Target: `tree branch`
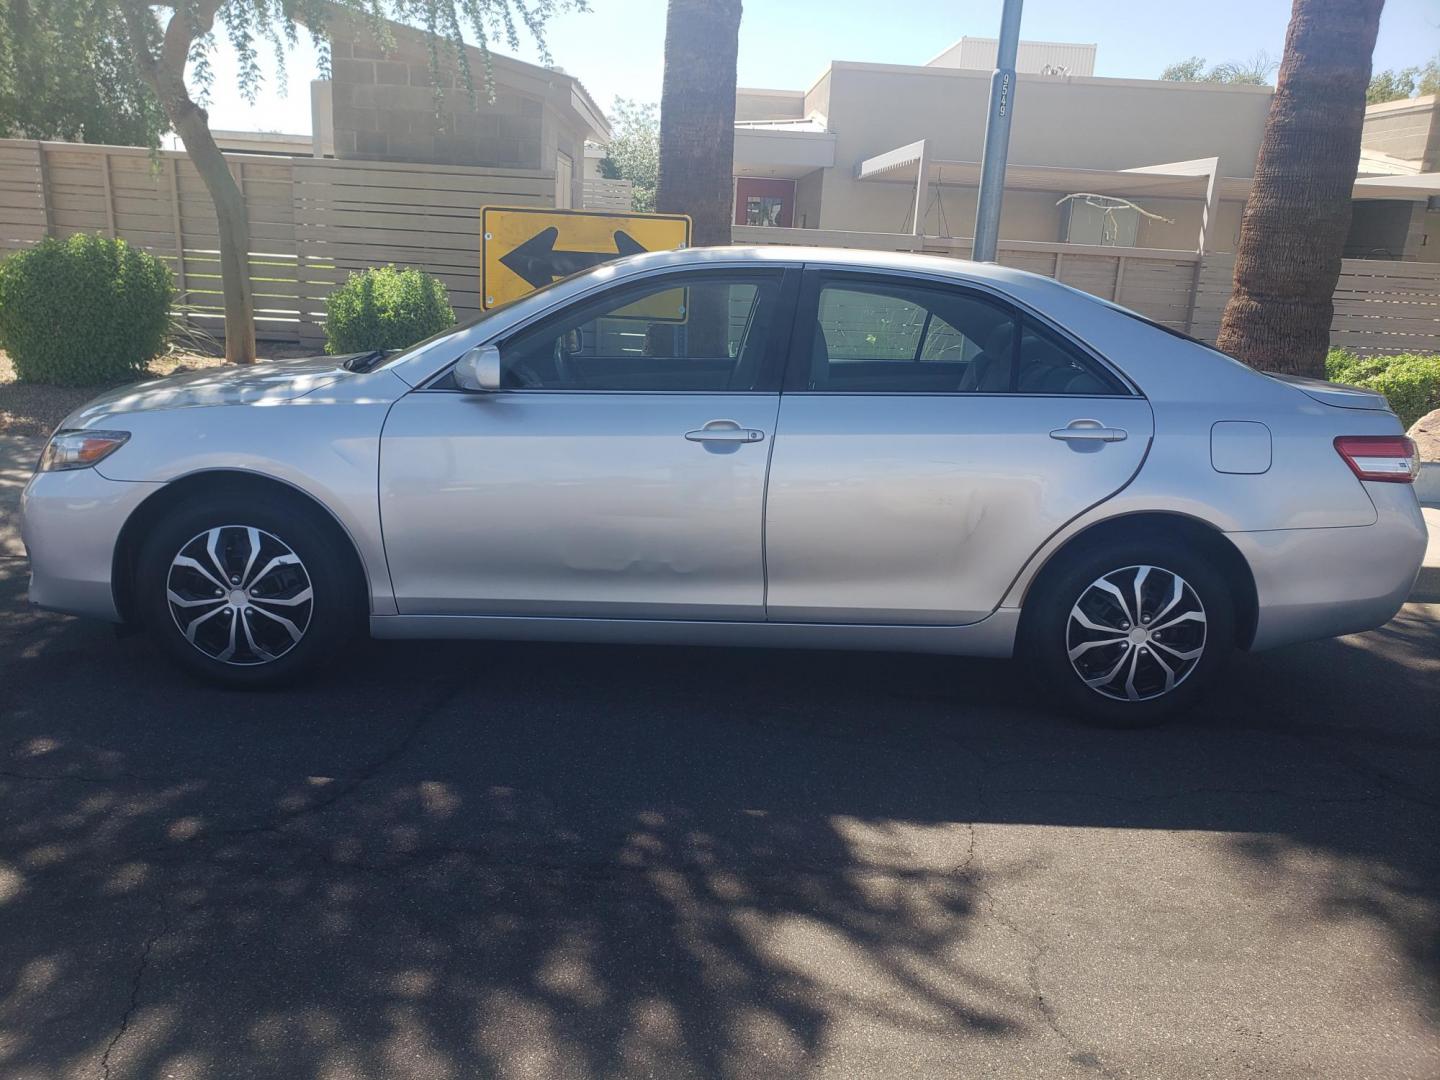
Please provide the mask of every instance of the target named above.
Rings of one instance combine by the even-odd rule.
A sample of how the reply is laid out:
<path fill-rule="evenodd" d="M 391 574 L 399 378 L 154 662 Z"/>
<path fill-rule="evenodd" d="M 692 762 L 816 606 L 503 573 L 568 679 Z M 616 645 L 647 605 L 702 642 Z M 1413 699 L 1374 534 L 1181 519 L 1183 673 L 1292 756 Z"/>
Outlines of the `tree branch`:
<path fill-rule="evenodd" d="M 197 5 L 193 24 L 183 17 L 182 11 L 177 7 L 169 20 L 164 34 L 159 61 L 162 69 L 172 72 L 180 79 L 183 88 L 183 74 L 187 63 L 190 49 L 195 39 L 209 33 L 213 27 L 215 15 L 224 0 L 201 0 Z"/>

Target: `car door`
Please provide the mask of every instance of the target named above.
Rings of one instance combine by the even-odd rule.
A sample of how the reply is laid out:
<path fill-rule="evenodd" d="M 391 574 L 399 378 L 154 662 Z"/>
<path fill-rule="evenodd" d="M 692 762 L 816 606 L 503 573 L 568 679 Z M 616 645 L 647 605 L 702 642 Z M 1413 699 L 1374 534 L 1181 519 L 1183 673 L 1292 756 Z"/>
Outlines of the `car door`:
<path fill-rule="evenodd" d="M 1095 357 L 1054 327 L 985 291 L 915 277 L 807 269 L 796 317 L 771 469 L 766 518 L 768 618 L 783 621 L 948 625 L 977 621 L 995 609 L 1026 560 L 1061 524 L 1125 486 L 1142 462 L 1153 431 L 1149 404 Z"/>
<path fill-rule="evenodd" d="M 747 620 L 763 618 L 763 508 L 766 474 L 778 405 L 778 385 L 798 281 L 786 288 L 786 270 L 774 267 L 661 274 L 618 286 L 521 328 L 500 341 L 501 390 L 490 393 L 462 393 L 449 378 L 406 396 L 394 406 L 383 431 L 379 486 L 385 545 L 400 613 Z"/>

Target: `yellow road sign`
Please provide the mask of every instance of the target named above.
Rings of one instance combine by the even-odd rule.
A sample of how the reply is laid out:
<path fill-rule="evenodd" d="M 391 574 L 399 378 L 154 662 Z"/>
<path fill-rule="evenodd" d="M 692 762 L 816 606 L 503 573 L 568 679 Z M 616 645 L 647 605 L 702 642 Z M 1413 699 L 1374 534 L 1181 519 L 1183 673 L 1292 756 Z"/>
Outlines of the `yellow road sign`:
<path fill-rule="evenodd" d="M 486 207 L 481 210 L 481 300 L 485 310 L 508 303 L 558 278 L 630 254 L 687 247 L 690 240 L 690 218 L 680 215 L 633 214 L 599 211 L 538 208 Z"/>

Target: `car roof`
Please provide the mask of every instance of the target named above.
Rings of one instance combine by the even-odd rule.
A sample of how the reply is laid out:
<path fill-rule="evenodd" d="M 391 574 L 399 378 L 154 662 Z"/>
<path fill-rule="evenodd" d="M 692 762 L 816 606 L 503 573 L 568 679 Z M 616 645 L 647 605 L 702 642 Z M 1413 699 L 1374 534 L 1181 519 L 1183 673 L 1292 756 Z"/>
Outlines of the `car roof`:
<path fill-rule="evenodd" d="M 744 262 L 822 265 L 857 270 L 871 270 L 944 276 L 959 282 L 989 284 L 1011 295 L 1043 302 L 1044 298 L 1077 291 L 1046 276 L 999 265 L 934 254 L 800 245 L 735 245 L 722 247 L 703 247 L 640 253 L 611 263 L 619 277 L 629 272 L 651 271 L 663 267 L 679 268 Z M 1096 299 L 1082 293 L 1087 300 Z"/>

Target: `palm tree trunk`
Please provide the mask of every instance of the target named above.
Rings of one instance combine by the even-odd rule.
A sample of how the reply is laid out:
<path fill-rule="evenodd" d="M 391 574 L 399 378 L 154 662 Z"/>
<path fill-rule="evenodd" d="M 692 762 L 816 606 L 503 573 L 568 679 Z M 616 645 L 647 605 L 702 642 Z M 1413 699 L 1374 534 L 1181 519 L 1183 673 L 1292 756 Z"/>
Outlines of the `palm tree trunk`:
<path fill-rule="evenodd" d="M 685 213 L 692 218 L 692 243 L 704 246 L 731 244 L 734 126 L 740 0 L 668 0 L 660 125 L 660 157 L 655 209 L 662 213 Z"/>
<path fill-rule="evenodd" d="M 1294 0 L 1281 67 L 1261 144 L 1251 194 L 1244 213 L 1235 267 L 1233 294 L 1225 310 L 1217 344 L 1220 349 L 1256 368 L 1322 378 L 1345 239 L 1348 233 L 1371 61 L 1383 0 Z"/>
<path fill-rule="evenodd" d="M 192 42 L 210 30 L 221 0 L 202 0 L 191 13 L 175 10 L 156 48 L 147 0 L 126 0 L 124 11 L 132 52 L 143 77 L 155 92 L 206 187 L 216 213 L 225 320 L 226 360 L 246 365 L 256 361 L 253 301 L 248 262 L 248 209 L 238 185 L 208 127 L 208 117 L 204 109 L 192 100 L 184 83 L 184 72 Z"/>

